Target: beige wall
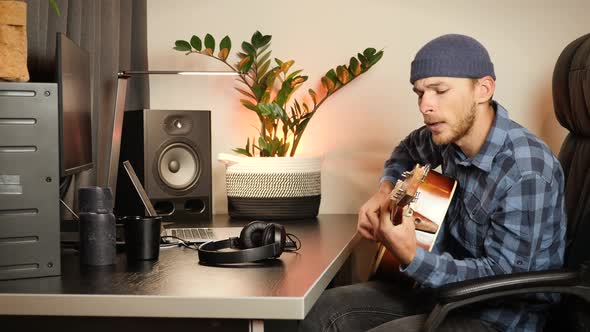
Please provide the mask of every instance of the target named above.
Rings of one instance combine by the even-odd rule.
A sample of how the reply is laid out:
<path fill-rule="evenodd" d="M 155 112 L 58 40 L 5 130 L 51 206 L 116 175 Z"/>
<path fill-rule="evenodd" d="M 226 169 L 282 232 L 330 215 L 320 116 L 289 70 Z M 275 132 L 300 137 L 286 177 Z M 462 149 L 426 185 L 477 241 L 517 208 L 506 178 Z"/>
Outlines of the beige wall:
<path fill-rule="evenodd" d="M 302 90 L 316 87 L 321 74 L 334 66 L 348 62 L 351 56 L 369 46 L 386 51 L 383 59 L 369 72 L 342 90 L 325 103 L 310 124 L 301 142 L 300 155 L 324 155 L 321 213 L 355 213 L 363 202 L 376 190 L 383 163 L 396 143 L 411 130 L 422 125 L 415 98 L 409 83 L 409 65 L 417 50 L 429 40 L 445 33 L 459 33 L 471 35 L 481 41 L 487 48 L 495 65 L 497 77 L 496 99 L 509 110 L 511 117 L 541 137 L 557 153 L 565 132 L 555 120 L 552 107 L 551 82 L 553 67 L 562 49 L 572 40 L 590 31 L 586 14 L 590 12 L 590 2 L 586 0 L 572 1 L 422 1 L 415 5 L 408 1 L 371 0 L 359 1 L 269 1 L 192 0 L 174 1 L 149 0 L 148 5 L 148 52 L 150 69 L 225 70 L 223 64 L 201 56 L 186 56 L 171 49 L 176 39 L 189 39 L 194 33 L 201 37 L 209 32 L 218 40 L 228 34 L 234 43 L 230 58 L 236 61 L 235 52 L 243 40 L 248 40 L 256 30 L 273 36 L 272 46 L 273 56 L 283 59 L 295 59 L 297 68 L 303 68 L 310 78 Z M 231 77 L 189 77 L 168 76 L 151 78 L 151 108 L 156 109 L 210 109 L 212 113 L 213 192 L 215 213 L 227 212 L 223 165 L 215 160 L 217 154 L 245 144 L 245 137 L 255 135 L 256 117 L 237 103 L 241 95 L 233 89 L 236 84 Z"/>

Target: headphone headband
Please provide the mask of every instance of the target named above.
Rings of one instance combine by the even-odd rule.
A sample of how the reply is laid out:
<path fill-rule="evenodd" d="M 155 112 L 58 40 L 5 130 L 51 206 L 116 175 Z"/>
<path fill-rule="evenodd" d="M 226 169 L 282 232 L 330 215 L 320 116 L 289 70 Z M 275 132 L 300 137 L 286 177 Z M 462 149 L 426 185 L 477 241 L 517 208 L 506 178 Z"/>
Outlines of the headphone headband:
<path fill-rule="evenodd" d="M 238 238 L 230 238 L 225 240 L 207 242 L 198 247 L 198 253 L 199 261 L 206 264 L 210 264 L 214 265 L 219 264 L 225 264 L 240 263 L 258 261 L 265 259 L 279 256 L 281 252 L 280 247 L 280 243 L 274 243 L 254 248 L 244 249 L 233 251 L 218 251 L 222 249 L 237 249 Z"/>

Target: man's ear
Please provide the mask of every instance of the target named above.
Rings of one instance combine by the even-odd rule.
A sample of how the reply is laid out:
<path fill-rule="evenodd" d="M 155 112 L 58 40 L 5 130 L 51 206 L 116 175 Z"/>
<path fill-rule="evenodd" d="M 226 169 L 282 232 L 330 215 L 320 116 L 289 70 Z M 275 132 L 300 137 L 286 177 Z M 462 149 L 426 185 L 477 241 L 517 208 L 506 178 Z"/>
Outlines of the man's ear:
<path fill-rule="evenodd" d="M 476 88 L 476 102 L 479 104 L 484 103 L 488 103 L 491 98 L 492 98 L 495 91 L 495 80 L 490 76 L 486 76 L 481 78 L 480 77 L 478 84 Z"/>

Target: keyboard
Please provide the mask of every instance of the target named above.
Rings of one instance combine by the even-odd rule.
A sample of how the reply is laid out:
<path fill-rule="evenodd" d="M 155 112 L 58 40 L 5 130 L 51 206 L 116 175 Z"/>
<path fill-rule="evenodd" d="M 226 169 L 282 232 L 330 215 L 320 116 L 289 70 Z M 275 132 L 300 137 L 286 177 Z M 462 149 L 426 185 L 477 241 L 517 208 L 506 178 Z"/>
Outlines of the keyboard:
<path fill-rule="evenodd" d="M 166 235 L 177 237 L 183 240 L 190 242 L 195 242 L 200 243 L 215 240 L 215 234 L 213 228 L 167 228 L 166 231 Z"/>

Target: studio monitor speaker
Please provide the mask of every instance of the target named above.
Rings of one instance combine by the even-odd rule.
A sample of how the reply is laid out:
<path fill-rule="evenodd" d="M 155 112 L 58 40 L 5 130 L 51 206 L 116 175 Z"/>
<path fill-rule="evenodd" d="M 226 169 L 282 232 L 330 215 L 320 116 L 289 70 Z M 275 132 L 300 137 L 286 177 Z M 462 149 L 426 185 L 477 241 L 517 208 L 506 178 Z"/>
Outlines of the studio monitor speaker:
<path fill-rule="evenodd" d="M 211 151 L 210 111 L 147 110 L 125 111 L 122 131 L 119 164 L 129 160 L 158 214 L 163 216 L 163 220 L 188 222 L 210 220 L 212 214 Z M 121 165 L 118 175 L 115 212 L 118 216 L 129 215 L 144 215 L 144 208 L 127 175 Z"/>

